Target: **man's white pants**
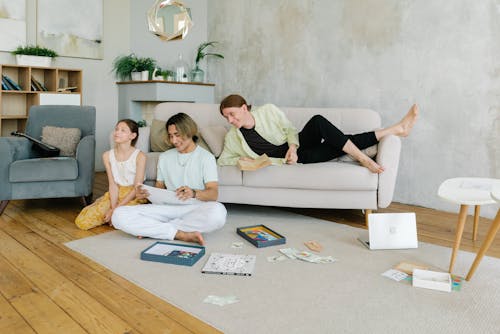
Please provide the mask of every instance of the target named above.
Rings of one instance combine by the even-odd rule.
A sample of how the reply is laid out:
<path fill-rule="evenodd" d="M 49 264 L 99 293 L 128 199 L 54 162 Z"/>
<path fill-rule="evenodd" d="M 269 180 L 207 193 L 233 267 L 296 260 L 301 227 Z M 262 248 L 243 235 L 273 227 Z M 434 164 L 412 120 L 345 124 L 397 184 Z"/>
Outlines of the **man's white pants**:
<path fill-rule="evenodd" d="M 111 219 L 114 227 L 132 235 L 160 239 L 174 240 L 176 234 L 178 230 L 186 232 L 210 232 L 222 228 L 226 220 L 227 212 L 224 206 L 218 202 L 212 201 L 186 205 L 157 205 L 149 204 L 130 206 L 121 206 L 115 209 Z"/>

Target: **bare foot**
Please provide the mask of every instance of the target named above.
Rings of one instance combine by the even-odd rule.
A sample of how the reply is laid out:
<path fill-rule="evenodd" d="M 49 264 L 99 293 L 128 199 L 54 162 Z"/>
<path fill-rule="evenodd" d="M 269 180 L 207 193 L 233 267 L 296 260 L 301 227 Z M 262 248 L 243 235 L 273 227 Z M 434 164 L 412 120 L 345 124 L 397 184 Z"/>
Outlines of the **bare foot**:
<path fill-rule="evenodd" d="M 137 236 L 138 239 L 142 239 L 144 237 L 140 236 Z"/>
<path fill-rule="evenodd" d="M 192 242 L 199 243 L 197 244 L 204 245 L 204 240 L 200 232 L 197 231 L 193 232 L 186 232 L 178 230 L 175 236 L 175 239 L 183 241 Z"/>
<path fill-rule="evenodd" d="M 375 162 L 375 161 L 368 157 L 364 158 L 359 160 L 359 161 L 361 165 L 369 169 L 372 173 L 376 173 L 378 174 L 382 173 L 385 169 L 381 166 Z"/>
<path fill-rule="evenodd" d="M 415 123 L 418 118 L 419 113 L 419 109 L 417 104 L 414 104 L 407 113 L 397 126 L 399 131 L 398 135 L 402 137 L 405 137 L 409 135 Z"/>

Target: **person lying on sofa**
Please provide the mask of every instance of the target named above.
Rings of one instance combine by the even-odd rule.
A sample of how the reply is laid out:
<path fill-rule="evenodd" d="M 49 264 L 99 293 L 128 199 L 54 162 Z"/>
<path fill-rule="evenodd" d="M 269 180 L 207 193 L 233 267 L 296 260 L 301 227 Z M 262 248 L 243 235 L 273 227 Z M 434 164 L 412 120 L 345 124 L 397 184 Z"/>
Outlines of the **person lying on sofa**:
<path fill-rule="evenodd" d="M 156 187 L 175 191 L 177 198 L 181 200 L 196 199 L 193 203 L 181 205 L 163 205 L 145 204 L 132 207 L 120 207 L 115 210 L 112 217 L 114 227 L 130 234 L 140 237 L 148 237 L 160 239 L 179 240 L 204 244 L 204 240 L 201 233 L 214 231 L 221 228 L 225 224 L 227 212 L 224 206 L 216 201 L 218 197 L 218 178 L 216 161 L 212 154 L 196 144 L 198 129 L 193 119 L 186 114 L 180 113 L 169 118 L 166 124 L 169 143 L 175 147 L 161 154 L 158 161 Z M 146 198 L 150 195 L 141 185 L 137 185 L 136 197 L 140 199 Z"/>
<path fill-rule="evenodd" d="M 321 115 L 315 115 L 308 121 L 299 134 L 296 129 L 281 110 L 271 103 L 253 109 L 242 96 L 233 94 L 228 96 L 221 101 L 219 110 L 222 115 L 232 126 L 226 135 L 223 150 L 218 160 L 218 165 L 236 165 L 239 160 L 252 160 L 251 156 L 266 154 L 273 160 L 273 158 L 281 159 L 288 164 L 325 162 L 346 154 L 350 155 L 362 165 L 374 173 L 383 173 L 384 167 L 378 164 L 364 153 L 361 150 L 376 144 L 384 137 L 388 135 L 394 135 L 402 137 L 408 136 L 418 117 L 419 111 L 418 107 L 415 103 L 401 121 L 389 127 L 378 130 L 352 135 L 346 135 Z"/>

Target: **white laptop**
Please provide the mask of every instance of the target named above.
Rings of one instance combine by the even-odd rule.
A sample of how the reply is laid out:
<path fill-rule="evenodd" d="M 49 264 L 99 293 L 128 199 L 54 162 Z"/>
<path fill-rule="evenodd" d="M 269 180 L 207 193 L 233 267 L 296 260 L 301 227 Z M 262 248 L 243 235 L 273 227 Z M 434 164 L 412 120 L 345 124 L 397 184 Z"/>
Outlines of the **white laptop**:
<path fill-rule="evenodd" d="M 416 222 L 416 218 L 415 213 L 380 213 L 376 214 L 368 214 L 369 228 L 368 233 L 369 239 L 365 236 L 358 238 L 366 247 L 372 250 L 391 249 L 403 249 L 418 248 L 418 244 Z"/>

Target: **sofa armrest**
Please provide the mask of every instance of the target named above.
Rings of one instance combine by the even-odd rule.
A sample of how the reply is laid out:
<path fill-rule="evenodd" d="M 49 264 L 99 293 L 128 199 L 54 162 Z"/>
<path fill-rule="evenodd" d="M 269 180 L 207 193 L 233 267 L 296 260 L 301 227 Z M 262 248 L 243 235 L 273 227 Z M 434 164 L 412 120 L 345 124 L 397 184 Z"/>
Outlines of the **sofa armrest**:
<path fill-rule="evenodd" d="M 32 145 L 28 139 L 16 137 L 0 137 L 0 200 L 7 200 L 11 199 L 11 184 L 9 181 L 9 167 L 11 163 L 17 160 L 27 159 L 31 157 L 32 153 L 31 149 Z"/>
<path fill-rule="evenodd" d="M 380 141 L 378 145 L 378 151 L 376 159 L 377 163 L 385 168 L 385 171 L 379 175 L 378 198 L 378 208 L 386 208 L 392 201 L 394 193 L 400 157 L 401 145 L 401 141 L 399 137 L 391 135 L 383 138 Z"/>
<path fill-rule="evenodd" d="M 78 164 L 78 179 L 75 185 L 75 191 L 85 196 L 89 195 L 92 191 L 94 181 L 95 159 L 95 135 L 89 135 L 82 138 L 79 143 L 76 150 L 76 157 Z"/>

